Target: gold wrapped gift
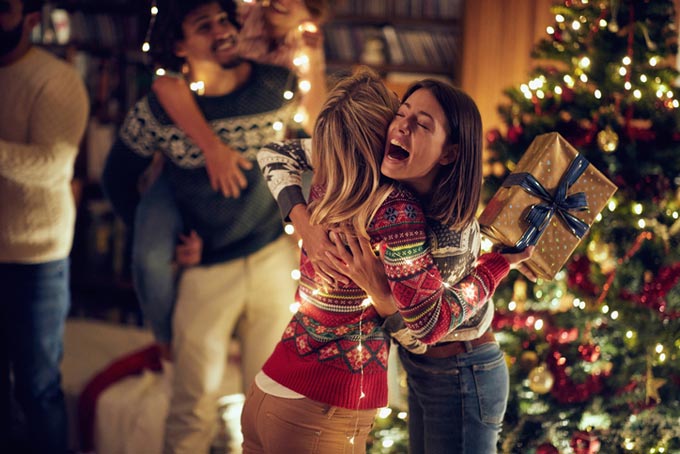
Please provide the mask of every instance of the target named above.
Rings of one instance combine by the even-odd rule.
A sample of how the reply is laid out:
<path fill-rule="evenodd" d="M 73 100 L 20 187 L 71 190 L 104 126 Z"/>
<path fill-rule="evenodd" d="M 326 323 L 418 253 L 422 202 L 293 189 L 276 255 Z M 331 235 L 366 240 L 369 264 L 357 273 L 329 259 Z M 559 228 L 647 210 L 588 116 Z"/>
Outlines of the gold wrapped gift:
<path fill-rule="evenodd" d="M 483 233 L 496 244 L 519 249 L 535 244 L 536 248 L 531 259 L 525 263 L 540 278 L 552 280 L 568 259 L 617 188 L 614 184 L 592 165 L 558 133 L 548 133 L 536 137 L 515 168 L 489 202 L 479 219 Z"/>

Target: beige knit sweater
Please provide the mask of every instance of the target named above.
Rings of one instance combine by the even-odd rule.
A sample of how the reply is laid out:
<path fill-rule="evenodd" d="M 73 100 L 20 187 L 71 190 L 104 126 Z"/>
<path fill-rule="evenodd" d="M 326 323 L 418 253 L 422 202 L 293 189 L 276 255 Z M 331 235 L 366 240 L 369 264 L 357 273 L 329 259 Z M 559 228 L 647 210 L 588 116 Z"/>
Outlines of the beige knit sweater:
<path fill-rule="evenodd" d="M 75 208 L 70 184 L 76 155 L 87 122 L 89 107 L 88 97 L 82 80 L 72 66 L 41 49 L 32 47 L 28 53 L 12 64 L 0 67 L 0 263 L 36 263 L 65 258 L 69 255 L 73 240 Z"/>

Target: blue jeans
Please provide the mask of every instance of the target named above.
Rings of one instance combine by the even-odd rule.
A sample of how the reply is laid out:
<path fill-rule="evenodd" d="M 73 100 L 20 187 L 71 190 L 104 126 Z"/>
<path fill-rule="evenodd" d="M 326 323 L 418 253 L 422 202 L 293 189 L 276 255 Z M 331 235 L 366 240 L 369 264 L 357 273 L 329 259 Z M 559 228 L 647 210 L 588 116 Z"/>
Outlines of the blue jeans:
<path fill-rule="evenodd" d="M 446 453 L 467 454 L 488 454 L 497 452 L 496 447 L 509 395 L 509 374 L 503 353 L 497 343 L 488 343 L 456 356 L 445 358 L 434 358 L 413 354 L 399 347 L 400 358 L 407 375 L 409 411 L 409 441 L 411 454 L 442 454 Z"/>
<path fill-rule="evenodd" d="M 2 334 L 0 351 L 1 371 L 0 384 L 2 395 L 1 444 L 9 443 L 11 417 L 9 404 L 13 387 L 16 399 L 25 416 L 28 433 L 28 451 L 34 453 L 63 453 L 67 451 L 67 418 L 63 393 L 61 387 L 60 363 L 62 358 L 64 327 L 70 304 L 69 275 L 69 258 L 40 264 L 0 264 L 0 282 L 5 283 L 0 305 L 0 318 L 2 325 Z"/>
<path fill-rule="evenodd" d="M 140 307 L 156 338 L 160 342 L 169 343 L 171 339 L 172 316 L 175 304 L 177 276 L 173 264 L 175 248 L 183 224 L 166 178 L 162 173 L 148 190 L 143 194 L 136 211 L 133 237 L 132 256 L 132 277 Z"/>

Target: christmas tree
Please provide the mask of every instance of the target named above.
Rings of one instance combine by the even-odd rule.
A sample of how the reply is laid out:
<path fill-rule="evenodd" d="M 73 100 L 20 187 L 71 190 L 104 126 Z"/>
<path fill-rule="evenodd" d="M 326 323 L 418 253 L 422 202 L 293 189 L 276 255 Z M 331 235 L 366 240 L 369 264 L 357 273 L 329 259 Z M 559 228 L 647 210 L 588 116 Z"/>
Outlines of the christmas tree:
<path fill-rule="evenodd" d="M 537 135 L 556 130 L 619 188 L 566 265 L 554 280 L 531 283 L 513 274 L 495 296 L 497 310 L 494 325 L 507 355 L 511 376 L 511 393 L 502 436 L 503 453 L 680 453 L 680 241 L 680 104 L 676 97 L 675 56 L 677 49 L 673 0 L 564 0 L 552 7 L 556 22 L 547 29 L 547 36 L 533 49 L 536 66 L 526 84 L 505 91 L 509 102 L 498 108 L 507 132 L 496 130 L 486 133 L 491 156 L 485 190 L 491 196 Z"/>

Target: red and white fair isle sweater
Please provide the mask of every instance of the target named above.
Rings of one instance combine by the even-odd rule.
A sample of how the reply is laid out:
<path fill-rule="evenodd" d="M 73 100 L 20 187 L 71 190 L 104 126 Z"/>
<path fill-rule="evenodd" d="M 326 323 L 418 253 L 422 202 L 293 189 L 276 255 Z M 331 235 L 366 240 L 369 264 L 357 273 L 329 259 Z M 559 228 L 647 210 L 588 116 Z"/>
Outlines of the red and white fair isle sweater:
<path fill-rule="evenodd" d="M 364 304 L 367 294 L 353 283 L 326 292 L 314 282 L 314 271 L 303 248 L 300 266 L 301 278 L 296 297 L 300 307 L 285 330 L 281 340 L 263 367 L 264 373 L 280 384 L 311 399 L 331 405 L 353 409 L 373 409 L 387 405 L 387 364 L 390 338 L 381 325 L 383 321 L 371 305 Z M 368 228 L 372 244 L 386 243 L 385 270 L 398 307 L 408 327 L 427 343 L 434 343 L 486 302 L 509 270 L 508 262 L 498 253 L 481 255 L 475 271 L 447 290 L 428 250 L 425 217 L 416 198 L 406 189 L 396 188 L 378 210 Z M 311 199 L 319 197 L 320 188 L 312 188 Z"/>

